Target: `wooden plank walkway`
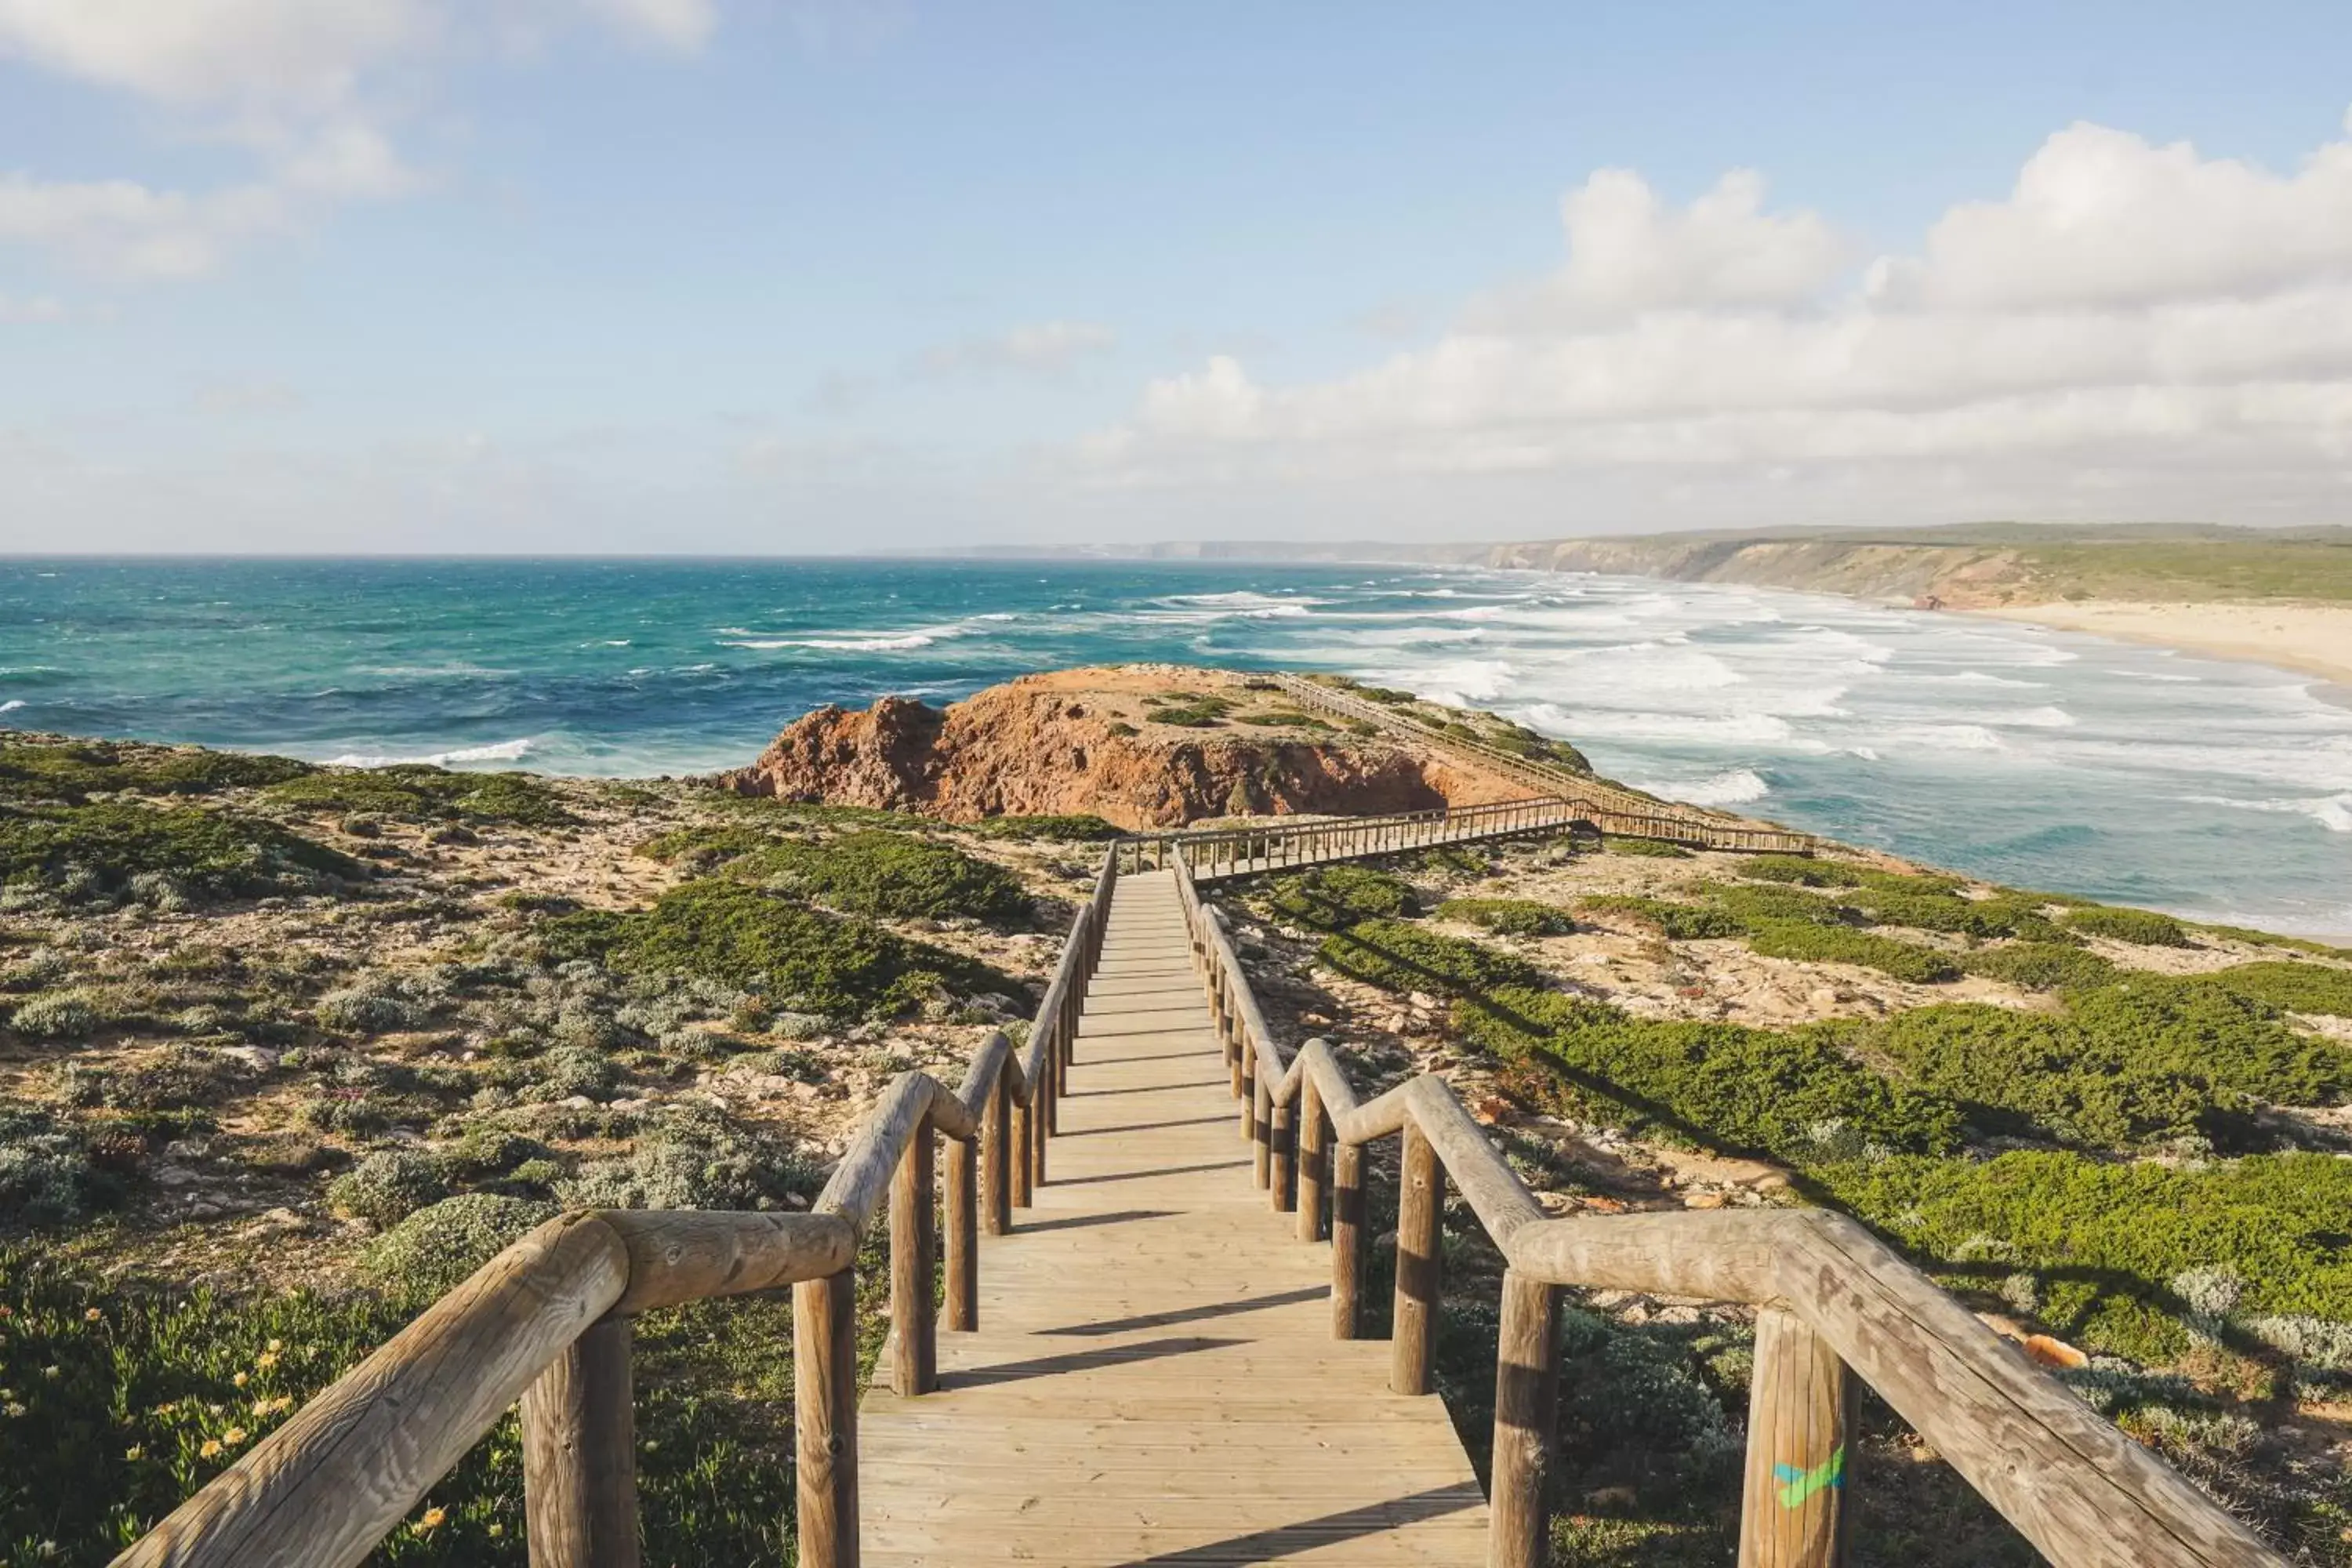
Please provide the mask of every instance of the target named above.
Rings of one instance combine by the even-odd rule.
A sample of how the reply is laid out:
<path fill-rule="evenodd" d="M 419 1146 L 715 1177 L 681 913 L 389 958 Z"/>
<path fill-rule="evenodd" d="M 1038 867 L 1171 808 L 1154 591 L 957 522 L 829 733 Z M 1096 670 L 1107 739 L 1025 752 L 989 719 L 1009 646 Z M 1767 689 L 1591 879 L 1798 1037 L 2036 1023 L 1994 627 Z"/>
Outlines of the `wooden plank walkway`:
<path fill-rule="evenodd" d="M 1487 1508 L 1440 1399 L 1388 1393 L 1388 1343 L 1330 1337 L 1329 1247 L 1297 1241 L 1294 1216 L 1273 1213 L 1254 1181 L 1223 1054 L 1193 964 L 1171 873 L 1142 872 L 1119 880 L 1045 1183 L 1011 1236 L 983 1241 L 978 1332 L 939 1335 L 940 1391 L 910 1400 L 877 1386 L 860 1407 L 863 1560 L 875 1564 L 1039 1563 L 1087 1568 L 1242 1564 L 1474 1564 L 1485 1562 Z"/>

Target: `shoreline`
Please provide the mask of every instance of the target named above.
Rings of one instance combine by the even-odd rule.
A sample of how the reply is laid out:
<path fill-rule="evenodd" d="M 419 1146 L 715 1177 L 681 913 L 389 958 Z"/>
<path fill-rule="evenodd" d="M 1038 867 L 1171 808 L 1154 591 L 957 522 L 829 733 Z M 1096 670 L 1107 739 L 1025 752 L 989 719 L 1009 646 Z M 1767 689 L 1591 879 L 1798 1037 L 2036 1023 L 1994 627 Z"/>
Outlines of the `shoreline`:
<path fill-rule="evenodd" d="M 2006 605 L 1955 606 L 1966 614 L 2071 631 L 2214 658 L 2261 664 L 2320 679 L 2315 694 L 2339 706 L 2352 707 L 2352 605 L 2087 600 Z"/>

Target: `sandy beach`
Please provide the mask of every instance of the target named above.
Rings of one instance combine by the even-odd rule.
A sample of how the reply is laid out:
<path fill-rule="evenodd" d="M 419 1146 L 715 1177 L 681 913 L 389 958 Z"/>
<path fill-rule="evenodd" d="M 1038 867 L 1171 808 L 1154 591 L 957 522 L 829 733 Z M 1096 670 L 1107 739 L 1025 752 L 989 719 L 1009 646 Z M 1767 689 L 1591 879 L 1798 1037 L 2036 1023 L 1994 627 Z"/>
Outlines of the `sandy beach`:
<path fill-rule="evenodd" d="M 2315 675 L 2352 689 L 2352 605 L 2084 601 L 1987 607 L 1972 613 L 2223 658 L 2254 661 Z"/>

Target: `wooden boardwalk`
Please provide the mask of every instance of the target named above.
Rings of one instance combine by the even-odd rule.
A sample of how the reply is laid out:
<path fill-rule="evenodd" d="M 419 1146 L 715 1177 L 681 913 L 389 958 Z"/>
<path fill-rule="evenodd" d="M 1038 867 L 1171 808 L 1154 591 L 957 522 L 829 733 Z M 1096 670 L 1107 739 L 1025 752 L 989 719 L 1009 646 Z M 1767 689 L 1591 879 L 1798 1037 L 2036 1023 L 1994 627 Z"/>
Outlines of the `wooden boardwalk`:
<path fill-rule="evenodd" d="M 1045 1182 L 1011 1235 L 984 1242 L 978 1332 L 939 1335 L 940 1391 L 907 1400 L 877 1385 L 859 1413 L 863 1557 L 868 1564 L 1004 1563 L 1066 1565 L 1483 1563 L 1487 1508 L 1439 1397 L 1391 1394 L 1387 1342 L 1332 1338 L 1328 1247 L 1298 1243 L 1293 1215 L 1273 1213 L 1257 1187 L 1171 873 L 1147 871 L 1119 880 Z"/>

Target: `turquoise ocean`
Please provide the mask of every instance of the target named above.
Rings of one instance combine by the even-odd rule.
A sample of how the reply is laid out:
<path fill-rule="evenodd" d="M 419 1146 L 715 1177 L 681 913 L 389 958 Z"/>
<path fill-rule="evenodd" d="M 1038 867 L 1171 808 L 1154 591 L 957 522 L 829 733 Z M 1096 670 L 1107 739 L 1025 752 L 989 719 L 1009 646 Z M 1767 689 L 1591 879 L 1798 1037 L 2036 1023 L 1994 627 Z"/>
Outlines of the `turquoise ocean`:
<path fill-rule="evenodd" d="M 0 560 L 0 726 L 205 743 L 362 764 L 404 760 L 600 776 L 699 773 L 748 761 L 781 726 L 817 703 L 863 705 L 889 691 L 944 701 L 1033 668 L 1139 660 L 1328 669 L 1497 710 L 1582 746 L 1604 772 L 1667 795 L 1738 809 L 2000 879 L 2292 931 L 2352 933 L 2352 712 L 2310 677 L 2034 628 L 1762 589 L 1591 576 L 1349 565 L 901 561 L 324 561 L 51 559 Z"/>

